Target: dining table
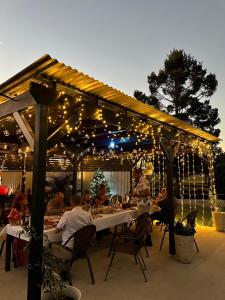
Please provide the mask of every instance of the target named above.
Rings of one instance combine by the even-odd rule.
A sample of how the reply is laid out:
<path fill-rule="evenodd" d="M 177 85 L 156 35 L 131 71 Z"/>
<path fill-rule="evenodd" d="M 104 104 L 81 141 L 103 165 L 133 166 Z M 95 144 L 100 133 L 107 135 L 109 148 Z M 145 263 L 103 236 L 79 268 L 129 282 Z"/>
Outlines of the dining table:
<path fill-rule="evenodd" d="M 93 221 L 96 227 L 96 232 L 107 228 L 112 228 L 125 223 L 129 224 L 133 219 L 137 217 L 138 212 L 137 208 L 129 208 L 125 209 L 115 209 L 110 212 L 106 213 L 100 213 L 93 215 Z M 12 246 L 13 238 L 15 237 L 29 242 L 29 237 L 23 231 L 23 227 L 20 225 L 15 225 L 7 224 L 0 233 L 0 237 L 6 238 L 5 266 L 5 271 L 10 271 L 12 250 Z M 56 232 L 55 228 L 58 220 L 61 217 L 57 216 L 47 216 L 48 220 L 52 220 L 54 225 L 44 225 L 44 235 L 43 242 L 44 246 L 51 242 L 61 242 L 61 232 Z"/>

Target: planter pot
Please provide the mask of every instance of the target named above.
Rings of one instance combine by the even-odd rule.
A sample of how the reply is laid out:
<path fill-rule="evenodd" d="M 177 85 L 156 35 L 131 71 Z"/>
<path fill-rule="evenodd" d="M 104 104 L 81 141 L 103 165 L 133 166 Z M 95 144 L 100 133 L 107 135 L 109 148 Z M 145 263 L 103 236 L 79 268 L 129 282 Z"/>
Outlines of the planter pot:
<path fill-rule="evenodd" d="M 215 211 L 213 211 L 212 214 L 213 223 L 217 231 L 221 231 L 224 232 L 225 230 L 225 212 Z"/>
<path fill-rule="evenodd" d="M 63 294 L 65 297 L 69 297 L 75 300 L 77 300 L 81 299 L 81 294 L 80 290 L 73 286 L 66 286 L 63 290 Z M 50 293 L 43 293 L 42 296 L 42 300 L 55 300 Z"/>
<path fill-rule="evenodd" d="M 194 252 L 194 235 L 188 236 L 186 236 L 175 234 L 176 255 L 177 260 L 182 263 L 191 263 L 193 258 Z"/>

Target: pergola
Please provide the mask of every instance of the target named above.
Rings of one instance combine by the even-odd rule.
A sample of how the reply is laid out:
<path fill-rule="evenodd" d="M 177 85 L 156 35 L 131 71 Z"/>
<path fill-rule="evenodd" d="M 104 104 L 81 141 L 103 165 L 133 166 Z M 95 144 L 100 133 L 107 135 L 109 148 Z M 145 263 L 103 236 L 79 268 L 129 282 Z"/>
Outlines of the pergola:
<path fill-rule="evenodd" d="M 58 161 L 52 158 L 62 155 L 64 156 L 64 169 L 73 169 L 73 192 L 77 193 L 77 172 L 85 157 L 93 157 L 115 159 L 131 162 L 130 167 L 140 161 L 144 164 L 150 161 L 152 156 L 157 156 L 159 161 L 162 154 L 166 161 L 168 200 L 170 204 L 169 249 L 171 254 L 175 254 L 175 247 L 173 230 L 174 216 L 173 163 L 178 151 L 189 152 L 201 156 L 204 160 L 208 161 L 210 174 L 213 179 L 213 162 L 211 144 L 218 141 L 218 138 L 137 100 L 82 73 L 53 59 L 49 55 L 45 55 L 7 81 L 0 85 L 0 156 L 2 168 L 6 165 L 8 169 L 21 168 L 21 157 L 25 155 L 28 166 L 33 172 L 31 219 L 31 225 L 40 237 L 43 233 L 44 202 L 46 167 L 56 167 Z M 41 262 L 42 239 L 38 239 L 31 242 L 29 258 L 28 281 L 28 299 L 40 299 L 41 285 L 41 264 L 36 262 Z M 211 179 L 211 194 L 215 197 L 215 188 Z"/>

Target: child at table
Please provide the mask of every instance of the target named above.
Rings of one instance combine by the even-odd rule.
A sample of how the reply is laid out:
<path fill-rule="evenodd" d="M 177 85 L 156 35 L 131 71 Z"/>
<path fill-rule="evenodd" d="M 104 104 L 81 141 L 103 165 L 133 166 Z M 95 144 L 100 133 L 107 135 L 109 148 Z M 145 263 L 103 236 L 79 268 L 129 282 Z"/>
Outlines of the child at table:
<path fill-rule="evenodd" d="M 14 225 L 20 225 L 25 218 L 29 211 L 28 208 L 28 204 L 27 195 L 22 193 L 15 196 L 12 207 L 8 216 L 9 224 Z M 14 263 L 16 267 L 23 266 L 25 266 L 27 261 L 27 254 L 24 250 L 26 243 L 25 241 L 14 237 L 13 242 L 13 251 Z"/>

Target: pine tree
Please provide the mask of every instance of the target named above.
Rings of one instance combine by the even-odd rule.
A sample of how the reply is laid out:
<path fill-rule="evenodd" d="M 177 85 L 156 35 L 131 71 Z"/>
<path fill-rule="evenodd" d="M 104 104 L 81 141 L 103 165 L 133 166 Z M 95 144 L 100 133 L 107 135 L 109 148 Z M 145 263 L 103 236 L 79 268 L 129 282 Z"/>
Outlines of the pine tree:
<path fill-rule="evenodd" d="M 215 74 L 207 73 L 207 70 L 203 67 L 202 63 L 198 61 L 193 57 L 187 54 L 183 50 L 173 49 L 164 61 L 164 67 L 158 71 L 157 75 L 154 71 L 148 76 L 148 80 L 150 95 L 148 96 L 140 91 L 135 90 L 134 95 L 138 100 L 151 105 L 168 113 L 182 120 L 218 136 L 220 132 L 220 129 L 214 127 L 219 124 L 220 120 L 217 108 L 213 108 L 210 104 L 210 97 L 215 93 L 218 83 Z"/>
<path fill-rule="evenodd" d="M 111 196 L 110 189 L 109 185 L 103 173 L 99 168 L 95 173 L 89 185 L 89 190 L 92 198 L 95 198 L 98 193 L 99 187 L 102 184 L 104 184 L 106 188 L 107 195 L 110 196 Z"/>

